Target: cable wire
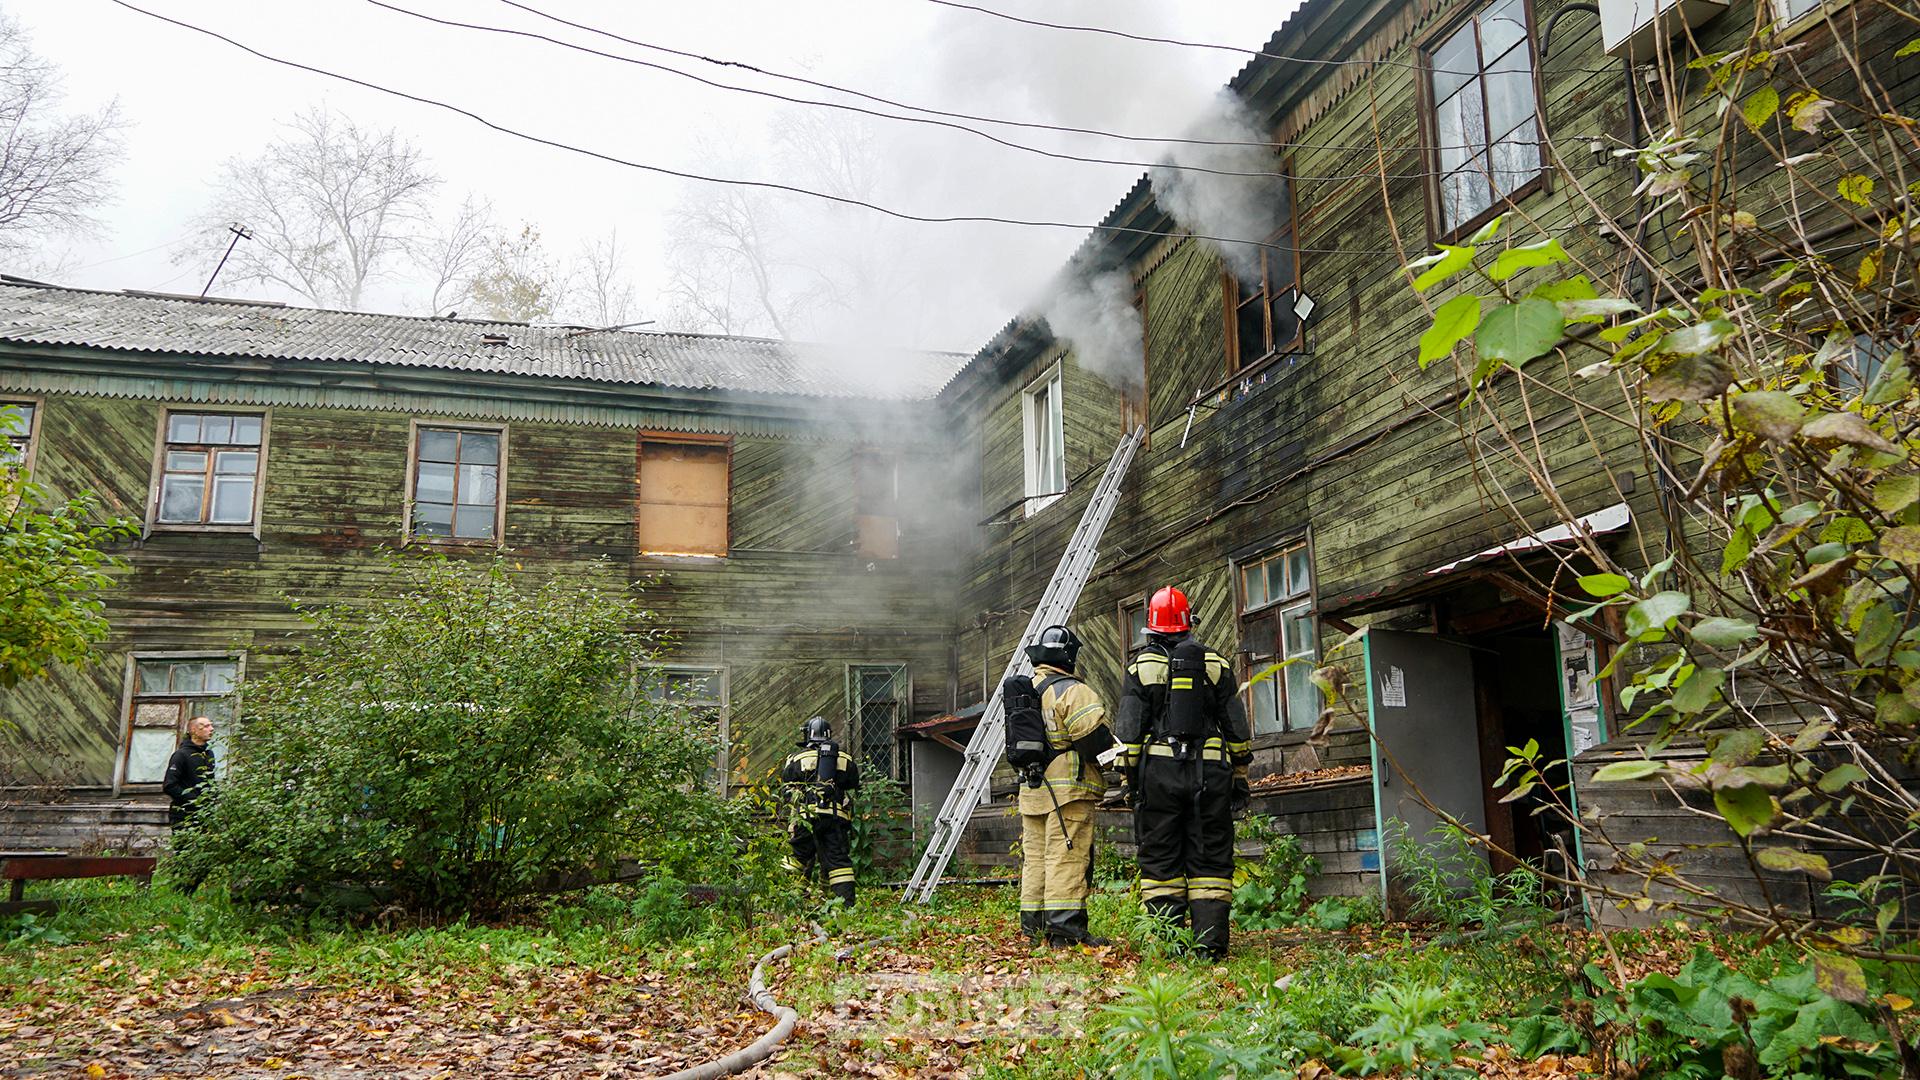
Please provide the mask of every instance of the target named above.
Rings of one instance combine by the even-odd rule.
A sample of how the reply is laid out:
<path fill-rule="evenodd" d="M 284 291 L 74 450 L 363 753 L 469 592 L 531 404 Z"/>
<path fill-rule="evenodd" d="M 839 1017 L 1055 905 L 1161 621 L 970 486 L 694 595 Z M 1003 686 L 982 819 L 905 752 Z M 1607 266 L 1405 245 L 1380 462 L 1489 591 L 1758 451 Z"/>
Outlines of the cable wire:
<path fill-rule="evenodd" d="M 1291 250 L 1313 254 L 1397 255 L 1392 249 L 1374 249 L 1289 247 L 1264 241 L 1222 237 L 1196 232 L 1175 232 L 1114 225 L 1079 223 L 978 214 L 932 215 L 914 213 L 854 198 L 773 181 L 715 176 L 634 160 L 530 133 L 500 124 L 464 107 L 301 62 L 269 54 L 212 29 L 143 8 L 127 0 L 109 0 L 122 8 L 221 42 L 262 60 L 456 114 L 497 132 L 518 139 L 627 168 L 694 182 L 783 192 L 847 206 L 862 208 L 899 220 L 935 224 L 992 224 L 1115 234 L 1203 240 L 1218 244 L 1270 250 Z"/>

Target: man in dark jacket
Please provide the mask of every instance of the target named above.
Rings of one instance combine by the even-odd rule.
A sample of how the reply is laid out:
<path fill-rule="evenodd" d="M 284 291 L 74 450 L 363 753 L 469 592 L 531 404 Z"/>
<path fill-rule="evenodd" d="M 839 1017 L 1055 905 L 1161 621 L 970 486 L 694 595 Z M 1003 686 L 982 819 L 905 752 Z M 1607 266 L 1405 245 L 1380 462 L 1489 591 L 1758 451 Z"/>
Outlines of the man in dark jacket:
<path fill-rule="evenodd" d="M 209 744 L 214 730 L 212 720 L 205 716 L 196 716 L 189 722 L 187 738 L 171 756 L 165 773 L 163 787 L 170 800 L 169 821 L 171 826 L 177 828 L 189 821 L 205 788 L 214 779 L 215 757 Z"/>

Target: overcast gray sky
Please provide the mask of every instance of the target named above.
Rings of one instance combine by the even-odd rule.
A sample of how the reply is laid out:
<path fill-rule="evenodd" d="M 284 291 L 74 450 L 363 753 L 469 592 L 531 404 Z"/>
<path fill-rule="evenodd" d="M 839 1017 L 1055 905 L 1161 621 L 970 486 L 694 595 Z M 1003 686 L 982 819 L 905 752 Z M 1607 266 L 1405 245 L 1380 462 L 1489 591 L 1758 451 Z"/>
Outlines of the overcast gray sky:
<path fill-rule="evenodd" d="M 536 224 L 557 256 L 617 228 L 645 318 L 663 314 L 668 212 L 687 195 L 687 184 L 515 140 L 455 115 L 271 64 L 100 0 L 3 0 L 30 32 L 37 51 L 63 68 L 71 108 L 92 108 L 116 97 L 128 125 L 117 193 L 98 241 L 62 245 L 70 284 L 196 292 L 203 281 L 170 259 L 224 159 L 255 153 L 294 111 L 321 102 L 364 123 L 396 127 L 425 151 L 453 201 L 469 190 L 490 199 L 504 222 Z M 973 213 L 1095 223 L 1142 170 L 1046 159 L 1001 148 L 962 133 L 840 116 L 709 89 L 676 77 L 512 38 L 432 25 L 356 0 L 135 0 L 143 7 L 219 31 L 266 52 L 452 102 L 507 125 L 640 161 L 770 179 L 793 179 L 777 137 L 821 116 L 871 142 L 874 199 L 919 213 Z M 918 0 L 711 0 L 705 3 L 619 3 L 612 0 L 529 0 L 535 7 L 634 38 L 755 64 L 935 107 L 1148 135 L 1177 135 L 1246 57 L 1023 26 Z M 901 225 L 784 196 L 773 204 L 794 223 L 788 250 L 831 267 L 852 234 L 887 251 L 893 288 L 851 310 L 804 320 L 797 335 L 823 340 L 878 336 L 904 344 L 971 350 L 1035 297 L 1084 233 L 981 225 Z M 986 0 L 986 6 L 1034 17 L 1259 48 L 1294 5 L 1292 0 Z M 494 0 L 390 0 L 397 5 L 465 21 L 531 29 L 647 58 L 647 54 L 552 25 Z M 1003 137 L 1076 152 L 1153 161 L 1154 146 L 995 128 Z M 384 281 L 371 307 L 420 311 L 418 282 Z M 748 73 L 673 61 L 710 78 L 816 96 Z M 216 294 L 249 295 L 248 287 L 215 287 Z"/>

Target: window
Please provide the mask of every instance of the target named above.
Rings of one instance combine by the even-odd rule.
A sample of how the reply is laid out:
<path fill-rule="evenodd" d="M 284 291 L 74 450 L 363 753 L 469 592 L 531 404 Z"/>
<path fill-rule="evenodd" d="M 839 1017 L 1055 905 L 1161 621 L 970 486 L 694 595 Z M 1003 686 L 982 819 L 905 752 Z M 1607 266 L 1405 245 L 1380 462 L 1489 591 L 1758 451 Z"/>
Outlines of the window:
<path fill-rule="evenodd" d="M 1302 662 L 1248 688 L 1248 708 L 1254 734 L 1311 728 L 1320 712 L 1319 695 L 1310 678 L 1318 642 L 1317 626 L 1312 613 L 1310 553 L 1304 539 L 1256 559 L 1240 563 L 1237 568 L 1240 602 L 1240 637 L 1243 662 L 1243 680 L 1287 659 L 1302 658 Z"/>
<path fill-rule="evenodd" d="M 1119 626 L 1123 654 L 1129 658 L 1144 644 L 1147 630 L 1147 596 L 1138 595 L 1120 603 L 1118 611 Z"/>
<path fill-rule="evenodd" d="M 1053 370 L 1030 386 L 1023 394 L 1023 432 L 1024 440 L 1026 515 L 1036 514 L 1066 491 L 1066 483 L 1061 371 L 1057 363 Z"/>
<path fill-rule="evenodd" d="M 1298 264 L 1295 246 L 1291 186 L 1283 182 L 1280 189 L 1286 223 L 1268 239 L 1269 246 L 1257 251 L 1261 278 L 1245 282 L 1229 272 L 1223 280 L 1227 307 L 1227 374 L 1232 375 L 1251 369 L 1273 355 L 1300 348 L 1302 323 L 1295 309 L 1298 300 Z"/>
<path fill-rule="evenodd" d="M 133 687 L 122 757 L 122 775 L 124 784 L 157 784 L 163 781 L 168 760 L 186 734 L 188 720 L 205 714 L 213 720 L 216 775 L 223 775 L 227 766 L 225 751 L 235 713 L 233 693 L 240 679 L 240 661 L 236 658 L 134 656 Z"/>
<path fill-rule="evenodd" d="M 899 525 L 897 513 L 898 464 L 896 455 L 880 451 L 864 450 L 855 453 L 854 461 L 856 545 L 859 557 L 873 559 L 893 559 L 899 555 Z"/>
<path fill-rule="evenodd" d="M 910 691 L 907 666 L 898 664 L 885 665 L 853 665 L 849 667 L 848 685 L 849 713 L 855 730 L 849 733 L 849 747 L 865 768 L 871 768 L 889 777 L 899 777 L 903 772 L 896 761 L 898 754 L 896 730 L 907 717 Z"/>
<path fill-rule="evenodd" d="M 18 466 L 24 468 L 30 466 L 38 409 L 35 402 L 0 400 L 0 466 Z"/>
<path fill-rule="evenodd" d="M 1432 194 L 1437 236 L 1452 236 L 1478 224 L 1500 203 L 1543 175 L 1540 125 L 1526 0 L 1499 0 L 1449 33 L 1426 52 L 1432 114 L 1431 131 L 1438 182 Z"/>
<path fill-rule="evenodd" d="M 637 479 L 636 541 L 639 552 L 656 555 L 726 556 L 729 549 L 730 444 L 725 440 L 642 437 L 639 444 Z"/>
<path fill-rule="evenodd" d="M 417 425 L 414 430 L 413 467 L 409 496 L 410 537 L 478 541 L 498 541 L 502 528 L 502 478 L 504 428 L 464 428 Z"/>
<path fill-rule="evenodd" d="M 726 773 L 728 754 L 727 688 L 724 669 L 715 667 L 670 666 L 655 669 L 649 692 L 652 699 L 685 707 L 688 713 L 717 743 L 716 772 L 709 777 L 710 783 L 719 788 Z"/>
<path fill-rule="evenodd" d="M 251 526 L 256 519 L 264 421 L 263 415 L 168 412 L 164 418 L 164 432 L 154 524 L 161 526 Z"/>
<path fill-rule="evenodd" d="M 1783 26 L 1793 23 L 1821 8 L 1825 0 L 1773 0 L 1773 8 L 1777 22 Z"/>

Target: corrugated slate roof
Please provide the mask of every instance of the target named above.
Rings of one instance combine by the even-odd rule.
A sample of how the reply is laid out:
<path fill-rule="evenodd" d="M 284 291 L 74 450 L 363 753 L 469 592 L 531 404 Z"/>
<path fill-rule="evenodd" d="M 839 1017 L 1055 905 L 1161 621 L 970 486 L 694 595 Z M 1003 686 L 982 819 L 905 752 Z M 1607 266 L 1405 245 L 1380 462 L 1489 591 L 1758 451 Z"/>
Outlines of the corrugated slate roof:
<path fill-rule="evenodd" d="M 294 360 L 360 362 L 453 371 L 797 396 L 921 401 L 933 397 L 966 358 L 952 353 L 786 343 L 762 338 L 635 331 L 587 331 L 574 327 L 347 312 L 239 301 L 75 289 L 16 281 L 0 282 L 0 341 L 135 352 Z"/>

